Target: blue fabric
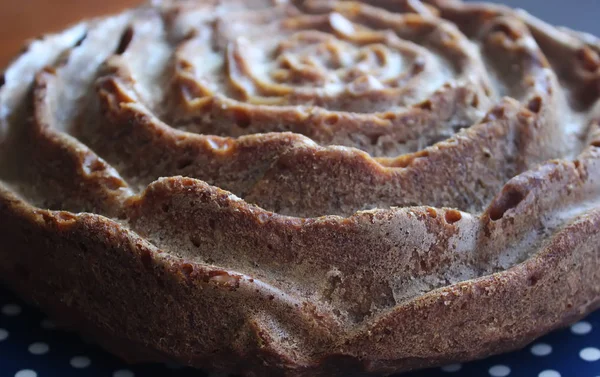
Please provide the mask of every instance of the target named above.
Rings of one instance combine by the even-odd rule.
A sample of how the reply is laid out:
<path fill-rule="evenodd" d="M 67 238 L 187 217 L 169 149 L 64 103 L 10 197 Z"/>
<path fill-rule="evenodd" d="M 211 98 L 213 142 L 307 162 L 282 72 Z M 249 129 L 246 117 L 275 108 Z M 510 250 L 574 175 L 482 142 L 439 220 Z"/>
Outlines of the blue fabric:
<path fill-rule="evenodd" d="M 92 344 L 81 339 L 77 335 L 56 329 L 52 325 L 40 311 L 27 305 L 11 293 L 0 287 L 0 377 L 68 377 L 72 376 L 101 377 L 207 377 L 205 373 L 189 368 L 176 368 L 163 365 L 127 365 Z M 406 374 L 403 377 L 470 377 L 475 376 L 508 377 L 600 377 L 600 310 L 573 327 L 558 331 L 540 339 L 521 351 L 456 366 L 447 367 L 448 370 L 459 370 L 452 372 L 443 370 L 439 368 Z"/>

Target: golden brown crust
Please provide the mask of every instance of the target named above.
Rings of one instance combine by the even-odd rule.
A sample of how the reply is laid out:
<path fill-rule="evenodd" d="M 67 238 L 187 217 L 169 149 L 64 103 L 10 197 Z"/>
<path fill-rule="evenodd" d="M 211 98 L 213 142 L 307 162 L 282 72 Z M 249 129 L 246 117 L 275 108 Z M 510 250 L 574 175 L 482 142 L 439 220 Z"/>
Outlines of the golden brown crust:
<path fill-rule="evenodd" d="M 87 22 L 35 42 L 7 69 L 0 92 L 0 228 L 3 281 L 45 309 L 97 338 L 104 347 L 131 361 L 175 360 L 185 364 L 253 376 L 380 375 L 481 357 L 518 348 L 546 332 L 580 318 L 599 305 L 600 143 L 598 92 L 600 45 L 594 38 L 548 25 L 525 13 L 493 5 L 470 5 L 457 1 L 378 0 L 369 2 L 233 0 L 180 2 L 167 0 L 111 17 Z"/>

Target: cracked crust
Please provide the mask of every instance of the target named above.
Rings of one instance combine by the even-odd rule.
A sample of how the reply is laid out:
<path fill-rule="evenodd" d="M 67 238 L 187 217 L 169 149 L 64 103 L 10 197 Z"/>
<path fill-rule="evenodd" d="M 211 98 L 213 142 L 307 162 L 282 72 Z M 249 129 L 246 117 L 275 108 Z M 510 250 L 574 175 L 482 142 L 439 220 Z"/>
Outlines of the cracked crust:
<path fill-rule="evenodd" d="M 96 338 L 104 347 L 129 361 L 177 361 L 187 365 L 254 376 L 381 375 L 479 358 L 521 347 L 542 334 L 574 321 L 599 306 L 600 144 L 598 92 L 600 43 L 593 37 L 546 24 L 525 13 L 500 6 L 463 4 L 459 1 L 380 0 L 368 2 L 235 0 L 178 2 L 165 0 L 111 17 L 83 22 L 61 33 L 34 40 L 6 71 L 0 89 L 0 195 L 1 279 L 48 312 Z"/>

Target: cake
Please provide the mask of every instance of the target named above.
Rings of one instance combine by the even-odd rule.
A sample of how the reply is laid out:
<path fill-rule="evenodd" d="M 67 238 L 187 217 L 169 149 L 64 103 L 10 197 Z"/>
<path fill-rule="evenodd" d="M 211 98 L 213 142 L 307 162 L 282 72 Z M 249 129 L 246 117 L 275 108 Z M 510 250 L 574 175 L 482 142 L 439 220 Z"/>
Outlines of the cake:
<path fill-rule="evenodd" d="M 383 375 L 475 359 L 523 347 L 540 335 L 575 321 L 600 306 L 600 42 L 593 36 L 548 24 L 523 11 L 497 5 L 437 0 L 312 1 L 260 0 L 159 0 L 114 16 L 90 20 L 31 41 L 5 71 L 0 82 L 0 280 L 23 297 L 129 362 L 173 361 L 195 367 L 250 376 L 330 376 Z"/>

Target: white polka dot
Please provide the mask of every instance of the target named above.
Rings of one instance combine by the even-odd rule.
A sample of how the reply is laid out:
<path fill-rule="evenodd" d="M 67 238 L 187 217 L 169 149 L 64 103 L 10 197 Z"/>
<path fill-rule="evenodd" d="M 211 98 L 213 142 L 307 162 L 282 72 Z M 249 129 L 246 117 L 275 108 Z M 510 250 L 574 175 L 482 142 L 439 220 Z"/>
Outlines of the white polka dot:
<path fill-rule="evenodd" d="M 540 343 L 533 345 L 530 350 L 533 355 L 538 356 L 546 356 L 552 353 L 552 348 L 550 345 L 543 343 Z"/>
<path fill-rule="evenodd" d="M 593 362 L 599 360 L 600 360 L 600 350 L 596 348 L 592 347 L 588 347 L 581 350 L 579 354 L 580 358 L 586 361 Z"/>
<path fill-rule="evenodd" d="M 56 325 L 52 320 L 48 319 L 43 319 L 40 324 L 42 328 L 47 330 L 51 330 L 56 328 Z"/>
<path fill-rule="evenodd" d="M 91 363 L 91 361 L 88 357 L 82 356 L 77 356 L 70 359 L 70 365 L 74 368 L 80 369 L 88 367 Z"/>
<path fill-rule="evenodd" d="M 49 348 L 48 344 L 40 342 L 38 342 L 31 344 L 28 348 L 29 352 L 34 355 L 43 355 L 49 352 Z"/>
<path fill-rule="evenodd" d="M 488 372 L 490 376 L 495 377 L 504 377 L 508 376 L 511 372 L 510 368 L 508 366 L 502 365 L 495 365 L 490 368 Z"/>
<path fill-rule="evenodd" d="M 35 371 L 28 369 L 18 371 L 15 375 L 15 377 L 37 377 L 37 373 Z"/>
<path fill-rule="evenodd" d="M 113 373 L 113 377 L 134 377 L 135 375 L 132 371 L 124 369 L 122 370 L 118 370 Z"/>
<path fill-rule="evenodd" d="M 540 372 L 538 376 L 539 377 L 561 377 L 561 374 L 558 372 L 554 370 L 545 370 L 541 372 Z"/>
<path fill-rule="evenodd" d="M 2 313 L 7 316 L 16 316 L 20 314 L 22 310 L 20 306 L 16 304 L 7 304 L 2 307 Z"/>
<path fill-rule="evenodd" d="M 462 365 L 457 363 L 458 364 L 451 364 L 441 367 L 441 369 L 442 371 L 450 373 L 459 371 L 462 367 Z"/>
<path fill-rule="evenodd" d="M 591 332 L 592 328 L 592 326 L 589 322 L 583 321 L 581 321 L 571 326 L 571 331 L 573 334 L 580 335 L 585 335 Z"/>
<path fill-rule="evenodd" d="M 0 341 L 2 341 L 6 340 L 9 336 L 9 332 L 7 330 L 3 329 L 0 328 Z"/>

